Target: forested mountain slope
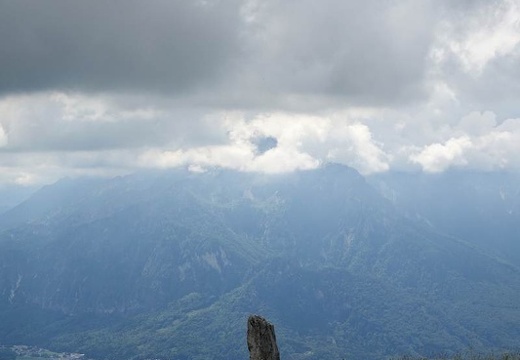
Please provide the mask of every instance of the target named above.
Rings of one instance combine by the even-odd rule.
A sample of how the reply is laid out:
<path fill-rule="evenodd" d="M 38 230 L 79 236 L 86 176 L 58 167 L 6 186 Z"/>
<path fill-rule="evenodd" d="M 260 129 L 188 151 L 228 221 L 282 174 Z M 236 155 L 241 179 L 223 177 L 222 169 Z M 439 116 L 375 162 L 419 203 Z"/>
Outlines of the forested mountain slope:
<path fill-rule="evenodd" d="M 481 248 L 490 253 L 508 260 L 516 266 L 520 266 L 520 175 L 512 172 L 495 172 L 457 171 L 453 170 L 438 174 L 416 173 L 389 173 L 371 176 L 369 181 L 398 208 L 410 216 L 427 222 L 440 231 L 460 238 Z"/>
<path fill-rule="evenodd" d="M 353 170 L 339 165 L 329 165 L 316 170 L 269 176 L 220 170 L 196 173 L 181 170 L 144 173 L 107 180 L 95 179 L 63 180 L 42 190 L 0 218 L 0 343 L 33 343 L 61 350 L 85 352 L 99 358 L 227 359 L 248 357 L 243 334 L 248 313 L 262 313 L 276 324 L 283 359 L 383 358 L 400 353 L 427 354 L 442 351 L 520 347 L 520 311 L 517 300 L 520 294 L 520 271 L 513 264 L 405 214 Z"/>

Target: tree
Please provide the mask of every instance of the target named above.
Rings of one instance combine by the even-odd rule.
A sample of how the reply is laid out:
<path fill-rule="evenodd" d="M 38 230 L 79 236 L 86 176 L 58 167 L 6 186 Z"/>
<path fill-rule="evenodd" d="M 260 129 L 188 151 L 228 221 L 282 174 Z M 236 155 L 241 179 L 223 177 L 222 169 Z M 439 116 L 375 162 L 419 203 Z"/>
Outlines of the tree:
<path fill-rule="evenodd" d="M 17 354 L 12 350 L 8 348 L 0 348 L 0 360 L 16 360 Z"/>

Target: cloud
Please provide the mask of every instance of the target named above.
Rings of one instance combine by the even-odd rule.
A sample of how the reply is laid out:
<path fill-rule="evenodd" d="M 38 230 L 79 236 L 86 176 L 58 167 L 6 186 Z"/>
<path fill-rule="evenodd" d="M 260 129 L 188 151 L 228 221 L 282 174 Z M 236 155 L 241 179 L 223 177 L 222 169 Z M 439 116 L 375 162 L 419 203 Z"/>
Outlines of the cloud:
<path fill-rule="evenodd" d="M 338 0 L 283 2 L 272 0 L 186 1 L 94 1 L 75 3 L 64 0 L 52 0 L 45 2 L 0 0 L 0 41 L 0 67 L 5 71 L 0 87 L 0 94 L 41 91 L 74 92 L 96 94 L 131 93 L 162 97 L 182 105 L 223 108 L 303 111 L 346 106 L 400 106 L 428 100 L 436 84 L 444 82 L 451 88 L 467 91 L 468 87 L 484 90 L 490 82 L 503 82 L 506 87 L 514 87 L 503 73 L 515 72 L 515 61 L 518 57 L 520 7 L 512 0 L 486 2 L 468 1 L 458 5 L 450 1 L 415 1 L 383 2 L 372 0 L 342 1 Z"/>
<path fill-rule="evenodd" d="M 8 141 L 8 137 L 3 127 L 1 125 L 0 127 L 0 148 L 1 148 L 7 145 Z"/>
<path fill-rule="evenodd" d="M 320 134 L 324 124 L 316 118 L 305 116 L 301 118 L 285 114 L 260 115 L 252 119 L 247 119 L 240 113 L 223 113 L 221 117 L 220 127 L 228 134 L 228 140 L 225 144 L 164 151 L 155 149 L 145 152 L 140 158 L 140 164 L 147 166 L 171 167 L 189 165 L 195 165 L 197 170 L 209 167 L 221 167 L 250 172 L 281 173 L 301 169 L 310 169 L 315 168 L 320 164 L 320 160 L 306 152 L 305 144 L 320 138 Z M 276 139 L 276 146 L 262 152 L 258 152 L 258 139 Z"/>
<path fill-rule="evenodd" d="M 275 149 L 258 156 L 249 148 L 235 145 L 226 145 L 228 146 L 207 147 L 195 148 L 186 150 L 168 151 L 149 151 L 143 154 L 139 159 L 143 167 L 157 167 L 166 168 L 184 166 L 188 166 L 196 171 L 203 171 L 208 168 L 219 167 L 248 172 L 279 173 L 290 172 L 296 170 L 305 170 L 317 168 L 320 163 L 318 160 L 313 158 L 308 154 L 300 152 L 295 149 Z"/>
<path fill-rule="evenodd" d="M 0 64 L 3 76 L 0 85 L 0 182 L 43 182 L 70 174 L 124 174 L 143 167 L 187 166 L 195 172 L 218 166 L 244 171 L 279 172 L 313 168 L 329 161 L 344 163 L 366 174 L 383 171 L 421 169 L 435 173 L 451 168 L 490 170 L 520 170 L 520 134 L 518 102 L 520 95 L 520 7 L 515 0 L 414 1 L 338 0 L 310 1 L 245 0 L 115 1 L 72 2 L 63 0 L 41 2 L 0 0 Z"/>
<path fill-rule="evenodd" d="M 218 146 L 207 146 L 169 151 L 151 150 L 142 155 L 139 162 L 146 166 L 173 167 L 194 164 L 198 169 L 216 166 L 244 171 L 276 173 L 315 168 L 324 162 L 335 162 L 350 165 L 365 174 L 389 170 L 388 155 L 381 150 L 378 144 L 373 141 L 368 127 L 358 123 L 351 123 L 347 120 L 298 114 L 276 113 L 268 115 L 260 115 L 248 121 L 238 114 L 226 118 L 222 125 L 228 134 L 229 142 Z M 276 139 L 276 145 L 260 153 L 257 144 L 258 139 Z"/>
<path fill-rule="evenodd" d="M 517 80 L 520 75 L 519 65 L 520 57 L 520 6 L 516 0 L 498 0 L 496 1 L 473 1 L 467 2 L 470 6 L 461 6 L 452 11 L 448 11 L 446 17 L 438 24 L 431 50 L 431 56 L 433 61 L 432 72 L 438 78 L 443 78 L 445 83 L 458 94 L 458 98 L 468 106 L 475 108 L 493 108 L 496 113 L 505 117 L 516 116 L 517 112 L 516 100 L 520 94 L 520 87 Z M 447 10 L 453 10 L 449 5 Z"/>
<path fill-rule="evenodd" d="M 463 117 L 459 123 L 456 128 L 461 131 L 467 134 L 476 136 L 483 135 L 487 134 L 497 126 L 496 116 L 492 111 L 487 111 L 482 113 L 478 112 L 472 112 Z"/>
<path fill-rule="evenodd" d="M 345 101 L 360 103 L 381 104 L 396 102 L 407 102 L 423 95 L 423 81 L 426 71 L 428 52 L 436 11 L 432 1 L 416 2 L 411 1 L 397 2 L 324 0 L 318 3 L 313 1 L 285 2 L 267 0 L 260 3 L 253 10 L 246 40 L 249 57 L 245 67 L 239 73 L 245 88 L 249 85 L 282 95 L 281 99 L 289 102 L 313 96 L 316 102 L 316 96 L 336 102 L 339 95 Z"/>
<path fill-rule="evenodd" d="M 483 113 L 473 112 L 463 117 L 459 123 L 451 132 L 460 136 L 450 138 L 442 143 L 434 143 L 415 150 L 409 157 L 410 162 L 420 165 L 426 172 L 440 172 L 452 167 L 476 169 L 490 171 L 507 169 L 514 170 L 520 170 L 520 162 L 517 155 L 520 150 L 520 119 L 509 119 L 498 125 L 495 120 L 495 114 L 489 111 Z"/>
<path fill-rule="evenodd" d="M 459 61 L 463 70 L 473 76 L 481 75 L 487 65 L 494 60 L 512 53 L 520 42 L 520 23 L 518 19 L 520 12 L 520 7 L 516 1 L 507 0 L 500 2 L 490 2 L 467 15 L 469 19 L 464 24 L 464 28 L 460 29 L 460 22 L 453 23 L 447 22 L 443 25 L 447 27 L 444 41 L 447 48 Z M 457 36 L 453 37 L 454 32 Z"/>
<path fill-rule="evenodd" d="M 328 152 L 327 157 L 329 161 L 347 164 L 355 168 L 362 173 L 366 174 L 387 171 L 389 168 L 389 161 L 391 157 L 382 150 L 379 144 L 375 143 L 372 138 L 370 130 L 365 124 L 355 123 L 333 128 L 335 129 L 331 133 L 331 138 L 334 144 Z"/>
<path fill-rule="evenodd" d="M 174 144 L 181 145 L 188 140 L 190 144 L 219 142 L 223 134 L 215 133 L 207 111 L 194 108 L 183 108 L 159 105 L 147 102 L 142 104 L 105 96 L 88 96 L 83 94 L 51 92 L 0 98 L 0 124 L 9 134 L 9 144 L 2 150 L 11 152 L 60 151 L 84 151 L 129 148 L 137 148 L 145 146 L 170 146 Z"/>
<path fill-rule="evenodd" d="M 1 1 L 0 22 L 0 66 L 3 70 L 0 92 L 21 92 L 52 89 L 57 90 L 69 89 L 87 91 L 101 91 L 128 90 L 180 92 L 206 84 L 219 76 L 239 52 L 240 21 L 238 1 L 175 1 L 155 0 L 147 1 L 129 0 L 74 2 L 64 0 L 53 0 L 46 2 L 25 0 L 15 1 Z"/>
<path fill-rule="evenodd" d="M 119 92 L 149 93 L 172 97 L 180 101 L 206 105 L 233 106 L 237 108 L 259 107 L 284 108 L 329 104 L 347 101 L 358 103 L 381 104 L 412 101 L 425 95 L 424 79 L 426 75 L 429 49 L 438 10 L 433 1 L 380 2 L 373 0 L 353 1 L 325 0 L 319 3 L 308 0 L 292 2 L 242 0 L 176 1 L 157 0 L 147 1 L 94 1 L 75 3 L 64 0 L 52 0 L 44 3 L 27 0 L 14 1 L 2 0 L 0 16 L 1 32 L 0 66 L 4 72 L 0 93 L 46 91 L 74 91 L 96 93 Z"/>
<path fill-rule="evenodd" d="M 437 84 L 444 83 L 451 89 L 457 89 L 457 95 L 471 94 L 480 100 L 497 93 L 495 84 L 518 95 L 518 84 L 507 75 L 518 72 L 520 7 L 514 0 L 453 2 L 440 0 L 384 2 L 373 0 L 278 1 L 274 0 L 137 1 L 92 1 L 76 3 L 64 0 L 52 0 L 44 2 L 0 0 L 0 66 L 3 70 L 0 94 L 27 93 L 38 91 L 76 92 L 101 95 L 112 94 L 148 94 L 153 97 L 162 97 L 181 106 L 212 107 L 223 109 L 250 109 L 303 111 L 346 106 L 401 106 L 428 100 Z"/>
<path fill-rule="evenodd" d="M 458 138 L 453 138 L 442 144 L 438 143 L 426 146 L 422 151 L 415 155 L 412 155 L 410 159 L 412 162 L 420 164 L 425 171 L 430 172 L 441 172 L 454 165 L 466 165 L 467 161 L 464 155 L 466 151 L 472 147 L 472 143 L 468 137 L 462 137 Z"/>

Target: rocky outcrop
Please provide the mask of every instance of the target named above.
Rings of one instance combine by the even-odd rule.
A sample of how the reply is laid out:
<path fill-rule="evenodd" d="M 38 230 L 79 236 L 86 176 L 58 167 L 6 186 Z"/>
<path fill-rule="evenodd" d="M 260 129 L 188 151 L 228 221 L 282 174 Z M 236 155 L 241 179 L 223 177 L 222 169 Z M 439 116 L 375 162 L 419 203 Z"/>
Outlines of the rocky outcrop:
<path fill-rule="evenodd" d="M 261 316 L 255 315 L 251 315 L 248 320 L 247 341 L 248 347 L 250 354 L 250 360 L 280 360 L 280 357 L 276 341 L 274 326 Z"/>

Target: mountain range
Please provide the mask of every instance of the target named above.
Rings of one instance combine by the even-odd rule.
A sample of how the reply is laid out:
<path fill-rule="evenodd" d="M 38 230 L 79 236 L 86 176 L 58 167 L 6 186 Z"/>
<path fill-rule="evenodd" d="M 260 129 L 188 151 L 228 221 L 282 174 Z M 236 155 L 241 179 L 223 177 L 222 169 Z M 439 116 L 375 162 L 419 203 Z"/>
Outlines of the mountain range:
<path fill-rule="evenodd" d="M 496 175 L 447 173 L 442 175 L 394 174 L 365 177 L 344 165 L 328 164 L 318 169 L 277 175 L 257 174 L 215 169 L 200 173 L 182 169 L 144 172 L 110 179 L 94 178 L 64 179 L 38 190 L 32 196 L 0 215 L 0 343 L 37 345 L 61 351 L 83 352 L 97 359 L 246 359 L 245 326 L 248 314 L 260 313 L 275 324 L 282 359 L 384 359 L 402 354 L 423 355 L 464 350 L 493 351 L 520 347 L 520 260 L 519 241 L 520 187 L 517 175 Z"/>

